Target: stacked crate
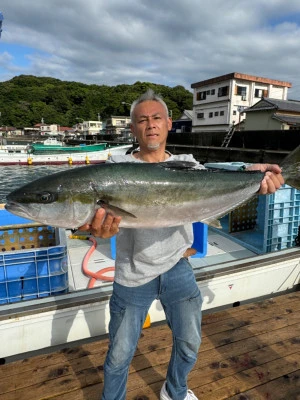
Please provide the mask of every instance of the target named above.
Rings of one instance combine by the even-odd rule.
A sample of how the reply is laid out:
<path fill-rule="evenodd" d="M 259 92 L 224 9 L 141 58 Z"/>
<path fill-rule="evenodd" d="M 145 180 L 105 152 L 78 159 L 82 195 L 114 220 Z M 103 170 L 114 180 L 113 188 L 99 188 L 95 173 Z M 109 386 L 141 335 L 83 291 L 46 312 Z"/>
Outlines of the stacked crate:
<path fill-rule="evenodd" d="M 68 292 L 68 260 L 65 233 L 62 229 L 53 228 L 49 226 L 37 225 L 29 221 L 19 217 L 14 216 L 5 210 L 0 210 L 0 304 L 14 303 L 19 301 L 40 298 L 60 294 Z"/>
<path fill-rule="evenodd" d="M 287 185 L 284 185 L 272 195 L 262 195 L 258 196 L 258 201 L 254 199 L 239 209 L 233 211 L 221 220 L 224 232 L 229 233 L 231 237 L 243 243 L 245 246 L 258 253 L 263 253 L 280 250 L 293 247 L 299 242 L 300 208 L 300 191 Z M 255 212 L 252 209 L 257 204 Z"/>
<path fill-rule="evenodd" d="M 263 233 L 263 251 L 266 252 L 280 250 L 294 246 L 298 233 L 300 222 L 300 191 L 285 184 L 281 189 L 270 195 L 266 196 L 260 196 L 258 204 L 257 229 Z"/>

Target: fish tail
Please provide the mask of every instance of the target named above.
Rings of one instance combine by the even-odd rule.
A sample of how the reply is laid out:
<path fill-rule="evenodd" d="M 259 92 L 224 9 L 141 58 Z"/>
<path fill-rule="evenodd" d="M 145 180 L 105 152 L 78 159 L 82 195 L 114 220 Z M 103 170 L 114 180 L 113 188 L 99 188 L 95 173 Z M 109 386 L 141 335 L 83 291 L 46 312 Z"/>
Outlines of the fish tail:
<path fill-rule="evenodd" d="M 300 145 L 292 151 L 283 161 L 281 164 L 282 172 L 286 184 L 300 190 Z"/>

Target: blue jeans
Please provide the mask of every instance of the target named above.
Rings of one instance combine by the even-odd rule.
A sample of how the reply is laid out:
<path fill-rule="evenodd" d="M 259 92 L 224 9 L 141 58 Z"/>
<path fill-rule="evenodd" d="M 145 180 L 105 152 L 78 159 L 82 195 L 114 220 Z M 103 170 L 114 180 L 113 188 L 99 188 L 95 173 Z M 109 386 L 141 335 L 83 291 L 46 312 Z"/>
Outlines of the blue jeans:
<path fill-rule="evenodd" d="M 126 400 L 126 387 L 129 366 L 134 354 L 148 310 L 153 300 L 159 299 L 163 306 L 168 324 L 172 331 L 173 337 L 173 347 L 166 378 L 168 395 L 174 400 L 183 400 L 187 393 L 187 377 L 196 362 L 198 351 L 201 341 L 201 313 L 202 299 L 192 268 L 187 259 L 182 258 L 172 269 L 146 284 L 135 287 L 128 287 L 113 283 L 113 292 L 110 302 L 111 319 L 109 325 L 109 333 L 110 343 L 104 366 L 104 386 L 102 400 Z"/>

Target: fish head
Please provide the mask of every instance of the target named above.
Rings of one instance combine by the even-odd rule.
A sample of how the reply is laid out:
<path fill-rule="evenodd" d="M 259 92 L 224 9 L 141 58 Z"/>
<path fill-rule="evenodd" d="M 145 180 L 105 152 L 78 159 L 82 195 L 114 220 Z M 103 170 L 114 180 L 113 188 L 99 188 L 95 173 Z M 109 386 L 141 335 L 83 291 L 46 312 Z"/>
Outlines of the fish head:
<path fill-rule="evenodd" d="M 38 179 L 15 190 L 8 195 L 5 207 L 7 211 L 22 217 L 48 225 L 65 228 L 76 228 L 85 224 L 91 221 L 97 208 L 99 208 L 93 198 L 92 190 L 87 183 L 85 191 L 83 185 L 75 180 L 63 178 L 62 174 L 58 173 Z"/>

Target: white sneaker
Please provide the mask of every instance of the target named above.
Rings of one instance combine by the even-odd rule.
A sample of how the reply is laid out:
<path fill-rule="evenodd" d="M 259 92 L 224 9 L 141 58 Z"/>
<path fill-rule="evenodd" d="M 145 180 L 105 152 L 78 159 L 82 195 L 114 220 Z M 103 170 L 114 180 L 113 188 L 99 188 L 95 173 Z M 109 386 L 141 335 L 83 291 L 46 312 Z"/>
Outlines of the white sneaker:
<path fill-rule="evenodd" d="M 166 389 L 166 381 L 165 381 L 161 389 L 160 394 L 160 400 L 172 400 L 169 396 Z"/>
<path fill-rule="evenodd" d="M 184 400 L 198 400 L 198 399 L 195 395 L 192 390 L 188 390 L 187 393 L 187 395 Z"/>
<path fill-rule="evenodd" d="M 160 400 L 172 400 L 168 394 L 166 388 L 166 381 L 165 381 L 161 389 L 160 394 Z M 198 400 L 198 399 L 195 395 L 191 390 L 188 390 L 187 393 L 187 395 L 184 400 Z"/>

